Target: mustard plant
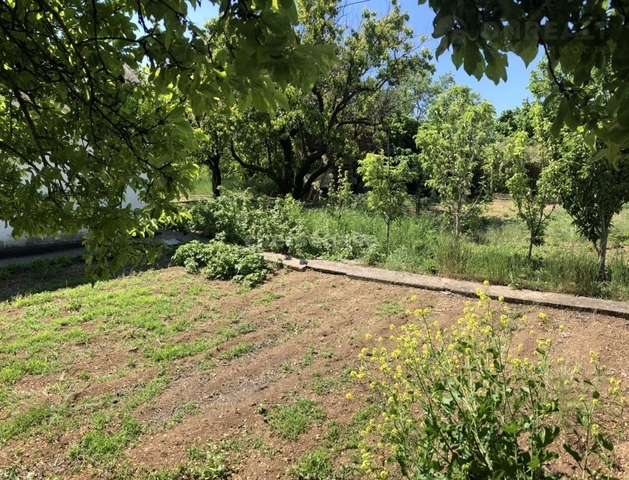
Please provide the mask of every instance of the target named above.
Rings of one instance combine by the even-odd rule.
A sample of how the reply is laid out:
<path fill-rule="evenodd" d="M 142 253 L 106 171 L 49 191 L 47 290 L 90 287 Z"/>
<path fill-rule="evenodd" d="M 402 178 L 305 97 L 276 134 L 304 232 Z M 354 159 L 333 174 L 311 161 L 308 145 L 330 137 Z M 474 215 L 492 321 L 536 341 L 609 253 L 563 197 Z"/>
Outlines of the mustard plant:
<path fill-rule="evenodd" d="M 603 471 L 610 472 L 613 465 L 613 443 L 609 432 L 597 418 L 597 409 L 604 403 L 617 405 L 620 418 L 625 402 L 618 379 L 609 379 L 610 387 L 604 398 L 584 373 L 557 382 L 553 364 L 549 357 L 552 341 L 549 335 L 530 330 L 536 345 L 530 356 L 526 356 L 522 344 L 513 346 L 515 333 L 524 327 L 525 318 L 515 319 L 506 305 L 499 301 L 498 309 L 479 288 L 477 303 L 467 302 L 463 316 L 453 326 L 445 328 L 429 320 L 427 309 L 406 310 L 414 320 L 400 327 L 391 324 L 392 335 L 387 339 L 379 338 L 372 349 L 363 348 L 359 356 L 365 363 L 351 375 L 368 383 L 382 398 L 382 414 L 372 420 L 361 433 L 362 470 L 372 478 L 402 477 L 414 479 L 515 479 L 545 480 L 564 476 L 549 467 L 561 449 L 559 412 L 564 399 L 558 396 L 558 383 L 580 395 L 581 409 L 572 410 L 577 420 L 570 423 L 572 431 L 561 439 L 577 437 L 579 448 L 564 444 L 563 449 L 574 458 L 581 470 L 583 478 L 591 478 Z M 592 454 L 604 462 L 590 462 Z"/>

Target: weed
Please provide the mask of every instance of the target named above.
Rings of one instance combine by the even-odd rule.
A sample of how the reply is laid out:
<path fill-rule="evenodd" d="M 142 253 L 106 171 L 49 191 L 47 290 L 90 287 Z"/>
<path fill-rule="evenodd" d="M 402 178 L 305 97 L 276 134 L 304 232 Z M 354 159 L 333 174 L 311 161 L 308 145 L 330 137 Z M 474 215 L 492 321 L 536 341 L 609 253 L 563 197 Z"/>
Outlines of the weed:
<path fill-rule="evenodd" d="M 212 446 L 210 446 L 206 449 L 202 449 L 196 446 L 192 446 L 188 448 L 188 454 L 193 465 L 187 464 L 181 465 L 173 469 L 165 469 L 144 474 L 139 477 L 134 477 L 140 480 L 228 480 L 231 476 L 231 472 L 225 463 L 225 455 Z"/>
<path fill-rule="evenodd" d="M 199 412 L 200 408 L 197 402 L 187 402 L 182 405 L 175 408 L 173 414 L 171 421 L 168 425 L 173 425 L 181 422 L 185 416 L 189 415 L 193 415 Z"/>
<path fill-rule="evenodd" d="M 312 365 L 316 352 L 313 348 L 309 348 L 307 352 L 304 355 L 301 362 L 303 366 L 308 366 Z"/>
<path fill-rule="evenodd" d="M 348 372 L 345 374 L 337 376 L 324 376 L 318 372 L 314 372 L 311 387 L 313 392 L 318 395 L 326 395 L 348 383 L 352 380 Z"/>
<path fill-rule="evenodd" d="M 268 305 L 273 301 L 282 298 L 283 295 L 273 292 L 265 292 L 261 297 L 261 301 L 264 305 Z"/>
<path fill-rule="evenodd" d="M 348 450 L 358 449 L 362 440 L 361 433 L 369 426 L 370 422 L 376 419 L 381 411 L 380 406 L 376 404 L 372 404 L 357 411 L 349 422 L 343 423 L 333 420 L 328 423 L 323 445 L 327 448 L 331 449 L 336 453 L 342 452 Z"/>
<path fill-rule="evenodd" d="M 276 434 L 282 438 L 288 440 L 296 440 L 301 434 L 305 432 L 312 421 L 325 419 L 325 412 L 314 401 L 301 398 L 291 405 L 277 405 L 271 408 L 265 416 L 265 420 Z"/>
<path fill-rule="evenodd" d="M 556 442 L 562 430 L 558 421 L 567 395 L 559 395 L 550 378 L 552 367 L 549 358 L 552 339 L 539 337 L 532 331 L 537 346 L 532 360 L 521 353 L 521 347 L 512 348 L 512 340 L 518 325 L 509 315 L 509 308 L 502 306 L 497 313 L 492 307 L 492 301 L 480 291 L 477 309 L 468 301 L 464 317 L 447 330 L 427 321 L 427 310 L 415 310 L 418 321 L 400 327 L 399 334 L 390 336 L 394 347 L 377 346 L 372 349 L 372 368 L 362 367 L 352 375 L 365 380 L 382 397 L 383 414 L 366 427 L 360 446 L 363 459 L 362 470 L 373 478 L 385 477 L 395 470 L 408 478 L 440 477 L 455 478 L 481 478 L 546 479 L 557 478 L 549 473 L 545 465 L 558 457 Z M 573 444 L 564 443 L 563 448 L 575 461 L 585 479 L 612 473 L 614 448 L 611 440 L 615 427 L 604 428 L 600 418 L 604 409 L 615 419 L 622 418 L 625 402 L 617 379 L 609 378 L 606 398 L 598 391 L 600 382 L 590 378 L 579 378 L 580 371 L 575 369 L 562 385 L 579 385 L 579 405 L 568 411 L 577 418 L 570 429 L 577 438 Z M 605 369 L 597 367 L 598 354 L 590 351 L 590 360 L 598 377 Z M 384 453 L 390 456 L 392 464 L 384 465 L 376 459 Z M 367 348 L 359 355 L 366 360 Z"/>
<path fill-rule="evenodd" d="M 281 364 L 281 371 L 286 374 L 288 374 L 296 372 L 296 371 L 295 367 L 288 362 L 287 361 Z"/>
<path fill-rule="evenodd" d="M 178 248 L 172 259 L 175 264 L 185 266 L 187 273 L 197 273 L 201 271 L 205 277 L 210 279 L 233 280 L 249 286 L 254 286 L 263 282 L 268 274 L 273 270 L 270 264 L 260 255 L 251 249 L 228 244 L 220 241 L 215 241 L 205 244 L 194 240 Z"/>
<path fill-rule="evenodd" d="M 257 436 L 251 436 L 247 438 L 246 443 L 252 448 L 259 451 L 269 458 L 273 458 L 280 452 L 279 448 L 273 446 L 267 442 L 261 437 Z"/>
<path fill-rule="evenodd" d="M 389 301 L 377 306 L 374 311 L 379 315 L 384 317 L 388 317 L 402 313 L 404 310 L 397 302 L 393 302 Z"/>
<path fill-rule="evenodd" d="M 291 476 L 297 480 L 330 480 L 333 474 L 332 463 L 327 453 L 321 449 L 317 449 L 302 455 L 291 470 Z"/>
<path fill-rule="evenodd" d="M 247 322 L 238 325 L 234 328 L 221 327 L 217 329 L 216 333 L 220 336 L 225 340 L 230 340 L 238 337 L 255 331 L 257 329 L 251 324 Z"/>
<path fill-rule="evenodd" d="M 199 371 L 204 372 L 210 371 L 214 369 L 217 363 L 211 360 L 203 360 L 201 361 L 200 361 L 197 367 Z"/>
<path fill-rule="evenodd" d="M 170 382 L 170 378 L 164 373 L 160 373 L 148 383 L 140 387 L 126 404 L 125 407 L 131 410 L 143 405 L 148 404 L 152 399 L 156 397 L 167 388 Z"/>

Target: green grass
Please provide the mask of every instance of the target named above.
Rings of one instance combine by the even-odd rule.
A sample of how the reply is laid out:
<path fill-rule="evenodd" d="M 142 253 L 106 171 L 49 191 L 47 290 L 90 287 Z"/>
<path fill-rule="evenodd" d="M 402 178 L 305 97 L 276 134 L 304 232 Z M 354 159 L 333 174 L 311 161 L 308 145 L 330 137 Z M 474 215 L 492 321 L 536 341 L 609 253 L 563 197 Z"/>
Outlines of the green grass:
<path fill-rule="evenodd" d="M 110 424 L 114 423 L 112 419 L 103 414 L 98 414 L 94 416 L 91 430 L 86 433 L 78 443 L 71 446 L 69 453 L 71 458 L 84 462 L 97 463 L 106 463 L 115 462 L 119 454 L 133 442 L 135 441 L 142 432 L 142 427 L 132 416 L 126 416 L 120 419 L 120 425 L 115 426 Z"/>
<path fill-rule="evenodd" d="M 45 404 L 31 407 L 26 410 L 11 417 L 0 423 L 0 444 L 6 443 L 10 439 L 44 423 L 54 414 L 54 410 L 50 404 Z"/>
<path fill-rule="evenodd" d="M 198 411 L 198 404 L 189 401 L 175 407 L 169 419 L 146 425 L 136 419 L 136 410 L 153 408 L 154 401 L 171 385 L 173 363 L 196 355 L 204 357 L 197 364 L 200 371 L 213 369 L 216 363 L 210 359 L 210 348 L 254 331 L 256 326 L 225 314 L 205 314 L 208 305 L 218 307 L 213 311 L 220 312 L 219 299 L 237 292 L 220 291 L 220 287 L 183 274 L 175 283 L 163 283 L 160 271 L 146 271 L 138 274 L 99 283 L 58 289 L 51 288 L 37 293 L 16 295 L 0 304 L 0 407 L 4 411 L 0 428 L 0 444 L 7 444 L 21 438 L 40 435 L 55 442 L 64 432 L 81 428 L 83 434 L 67 450 L 67 456 L 77 465 L 105 465 L 120 461 L 116 469 L 124 464 L 123 452 L 135 443 L 140 434 L 147 428 L 169 428 Z M 67 403 L 68 395 L 90 385 L 109 382 L 150 369 L 158 369 L 144 382 L 123 387 L 106 394 L 82 397 L 80 401 Z M 95 354 L 102 353 L 102 342 L 109 342 L 109 348 L 122 352 L 122 363 L 112 370 L 107 366 L 108 358 L 98 357 L 103 373 L 89 370 Z M 25 379 L 51 375 L 46 394 L 16 391 L 14 387 Z M 201 478 L 227 478 L 204 460 L 187 466 Z M 253 350 L 253 344 L 244 342 L 235 345 L 220 357 L 226 360 L 236 358 Z M 181 338 L 203 325 L 202 336 Z M 163 478 L 177 478 L 181 471 L 163 471 Z M 192 308 L 203 310 L 198 315 L 189 315 Z M 51 401 L 46 399 L 51 392 L 57 400 Z M 20 267 L 23 271 L 33 271 L 31 267 Z"/>
<path fill-rule="evenodd" d="M 286 405 L 277 405 L 269 409 L 265 417 L 265 419 L 273 431 L 281 438 L 287 440 L 295 440 L 302 434 L 306 432 L 309 426 L 313 421 L 322 420 L 326 418 L 325 412 L 314 401 L 302 398 L 299 398 L 294 404 Z"/>
<path fill-rule="evenodd" d="M 346 370 L 342 375 L 336 376 L 325 376 L 318 372 L 313 373 L 313 376 L 311 384 L 311 389 L 315 394 L 323 396 L 339 390 L 344 386 L 351 383 L 352 379 L 350 375 L 350 370 Z"/>
<path fill-rule="evenodd" d="M 561 209 L 557 209 L 548 229 L 545 246 L 533 248 L 533 261 L 527 262 L 528 237 L 524 225 L 515 217 L 503 218 L 487 217 L 476 230 L 463 235 L 458 239 L 453 238 L 446 223 L 439 215 L 427 210 L 417 215 L 410 213 L 393 224 L 391 232 L 390 253 L 384 247 L 385 232 L 384 221 L 360 209 L 347 209 L 339 220 L 324 208 L 304 209 L 303 220 L 312 237 L 338 238 L 349 235 L 371 238 L 371 244 L 358 256 L 363 262 L 390 269 L 480 281 L 488 280 L 492 283 L 539 290 L 563 292 L 580 295 L 625 300 L 629 299 L 629 255 L 622 250 L 629 240 L 629 208 L 616 217 L 610 235 L 608 262 L 611 280 L 605 283 L 597 280 L 597 258 L 591 244 L 579 236 L 568 215 Z M 339 255 L 332 255 L 332 259 L 343 259 L 343 251 L 339 250 Z"/>
<path fill-rule="evenodd" d="M 158 347 L 154 347 L 150 346 L 146 348 L 144 353 L 145 357 L 155 362 L 171 362 L 175 360 L 195 355 L 207 351 L 209 347 L 208 342 L 201 340 L 196 340 L 196 341 L 185 343 L 175 343 L 165 344 Z"/>
<path fill-rule="evenodd" d="M 247 342 L 243 342 L 237 344 L 225 352 L 221 354 L 218 358 L 222 360 L 228 361 L 242 356 L 253 351 L 254 347 L 251 343 Z"/>
<path fill-rule="evenodd" d="M 322 449 L 315 449 L 314 451 L 308 452 L 299 458 L 293 467 L 290 473 L 292 478 L 296 480 L 327 480 L 331 479 L 334 472 L 331 459 L 327 452 Z"/>

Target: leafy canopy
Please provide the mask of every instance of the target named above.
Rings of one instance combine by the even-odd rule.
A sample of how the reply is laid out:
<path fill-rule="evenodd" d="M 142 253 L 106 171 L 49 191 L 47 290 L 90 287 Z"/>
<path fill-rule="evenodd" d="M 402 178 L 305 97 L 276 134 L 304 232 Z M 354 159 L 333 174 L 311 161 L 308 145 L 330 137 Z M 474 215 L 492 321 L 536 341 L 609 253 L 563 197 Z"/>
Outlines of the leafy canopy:
<path fill-rule="evenodd" d="M 0 0 L 0 199 L 0 219 L 11 224 L 14 235 L 44 236 L 90 229 L 86 242 L 90 254 L 87 259 L 98 263 L 94 273 L 102 275 L 130 260 L 139 260 L 139 250 L 131 248 L 130 232 L 140 237 L 155 231 L 157 219 L 172 212 L 171 202 L 186 194 L 197 168 L 185 155 L 195 144 L 184 106 L 189 105 L 196 114 L 213 110 L 221 102 L 229 104 L 236 94 L 259 110 L 272 111 L 287 101 L 281 90 L 290 84 L 307 89 L 331 53 L 329 49 L 299 46 L 292 27 L 297 21 L 297 10 L 292 0 L 250 2 L 215 0 L 226 37 L 220 44 L 213 44 L 188 18 L 189 9 L 198 7 L 198 0 L 114 0 L 110 1 L 52 0 L 24 1 Z M 135 210 L 126 204 L 126 198 L 132 190 L 146 206 Z"/>
<path fill-rule="evenodd" d="M 320 76 L 307 94 L 287 88 L 288 108 L 279 110 L 275 116 L 250 110 L 233 122 L 236 128 L 228 134 L 233 142 L 232 155 L 244 169 L 264 175 L 276 184 L 279 192 L 300 199 L 306 195 L 315 179 L 333 165 L 349 165 L 361 158 L 359 140 L 371 136 L 374 129 L 380 129 L 395 112 L 411 113 L 415 106 L 413 100 L 398 92 L 405 90 L 411 80 L 418 89 L 423 90 L 434 69 L 428 64 L 429 52 L 418 47 L 408 23 L 409 17 L 395 1 L 387 15 L 379 16 L 374 12 L 364 10 L 359 24 L 354 28 L 347 28 L 341 0 L 299 0 L 299 23 L 296 33 L 302 45 L 326 45 L 334 50 L 337 60 L 326 74 Z"/>
<path fill-rule="evenodd" d="M 563 122 L 573 129 L 584 125 L 591 136 L 603 139 L 610 149 L 608 157 L 614 162 L 626 154 L 623 150 L 629 148 L 629 44 L 626 40 L 629 35 L 629 10 L 623 0 L 588 0 L 573 2 L 564 0 L 536 2 L 519 0 L 420 0 L 420 4 L 427 2 L 436 14 L 433 35 L 441 40 L 436 52 L 437 57 L 451 47 L 453 63 L 458 67 L 463 66 L 467 73 L 480 79 L 484 74 L 496 83 L 507 80 L 508 52 L 516 54 L 528 65 L 543 51 L 553 83 L 553 90 L 548 100 L 559 99 L 559 104 L 553 131 L 557 134 Z M 593 79 L 601 88 L 588 88 Z M 560 77 L 557 73 L 558 68 L 564 73 Z"/>

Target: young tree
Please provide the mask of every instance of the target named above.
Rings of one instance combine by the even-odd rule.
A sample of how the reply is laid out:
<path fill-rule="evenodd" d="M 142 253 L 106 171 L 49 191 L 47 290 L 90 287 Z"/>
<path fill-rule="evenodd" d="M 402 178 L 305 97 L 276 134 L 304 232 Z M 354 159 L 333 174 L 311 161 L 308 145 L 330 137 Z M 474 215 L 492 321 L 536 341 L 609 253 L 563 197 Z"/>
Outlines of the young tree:
<path fill-rule="evenodd" d="M 86 241 L 91 260 L 102 264 L 96 273 L 106 274 L 109 259 L 114 269 L 137 255 L 131 237 L 149 235 L 156 227 L 156 219 L 173 211 L 172 202 L 185 195 L 195 175 L 195 167 L 186 154 L 195 144 L 184 106 L 189 103 L 195 114 L 213 110 L 219 101 L 229 103 L 235 94 L 262 110 L 273 111 L 287 100 L 278 85 L 284 87 L 290 82 L 307 90 L 332 52 L 330 48 L 299 45 L 293 29 L 298 16 L 293 2 L 238 2 L 210 0 L 219 7 L 219 21 L 230 35 L 222 48 L 204 40 L 203 32 L 189 20 L 188 10 L 197 6 L 197 0 L 167 1 L 158 0 L 66 1 L 0 1 L 0 210 L 0 220 L 11 223 L 15 235 L 44 236 L 90 229 Z M 126 192 L 133 190 L 147 207 L 135 210 L 124 206 Z"/>
<path fill-rule="evenodd" d="M 327 199 L 327 205 L 334 213 L 337 220 L 340 220 L 344 210 L 348 208 L 352 200 L 353 196 L 352 185 L 349 170 L 341 171 L 339 170 L 335 181 L 328 190 Z"/>
<path fill-rule="evenodd" d="M 598 256 L 599 278 L 603 279 L 607 278 L 605 270 L 608 234 L 613 217 L 629 199 L 629 162 L 618 162 L 618 145 L 606 143 L 583 128 L 574 131 L 564 128 L 556 140 L 549 140 L 556 143 L 558 150 L 557 157 L 551 164 L 553 178 L 560 203 L 571 217 L 580 234 L 593 243 Z M 541 104 L 543 100 L 543 115 L 552 118 L 560 107 L 560 101 L 551 94 L 555 81 L 547 69 L 540 68 L 532 73 L 530 89 Z M 600 102 L 615 103 L 614 97 L 604 90 L 604 86 L 613 71 L 597 71 L 584 88 L 586 94 L 592 98 L 597 97 Z M 555 74 L 564 82 L 570 82 L 573 78 L 559 69 Z M 609 113 L 603 117 L 609 118 Z"/>
<path fill-rule="evenodd" d="M 357 171 L 363 178 L 365 186 L 369 188 L 368 195 L 368 207 L 384 219 L 386 226 L 386 238 L 387 250 L 389 250 L 390 240 L 390 229 L 392 222 L 404 214 L 404 204 L 407 197 L 405 184 L 413 176 L 405 160 L 397 162 L 395 159 L 379 154 L 368 153 L 364 159 L 360 161 L 360 165 Z"/>
<path fill-rule="evenodd" d="M 604 159 L 592 160 L 592 151 L 586 144 L 581 134 L 574 132 L 562 131 L 561 155 L 551 166 L 560 203 L 571 217 L 580 234 L 593 243 L 598 256 L 599 278 L 603 279 L 607 278 L 605 268 L 608 236 L 614 215 L 620 212 L 623 205 L 629 201 L 629 163 L 621 162 L 616 169 L 609 161 Z"/>
<path fill-rule="evenodd" d="M 486 101 L 481 102 L 480 97 L 465 86 L 456 85 L 437 97 L 429 109 L 426 120 L 420 127 L 416 137 L 417 144 L 421 151 L 420 156 L 423 167 L 429 177 L 427 185 L 438 192 L 441 203 L 453 219 L 455 236 L 460 234 L 462 218 L 485 198 L 482 181 L 473 199 L 472 192 L 475 174 L 479 173 L 484 162 L 484 148 L 492 141 L 494 124 L 494 107 Z"/>
<path fill-rule="evenodd" d="M 531 144 L 526 132 L 519 131 L 505 141 L 504 155 L 511 163 L 511 177 L 507 180 L 506 184 L 512 199 L 518 209 L 518 216 L 525 224 L 529 233 L 528 260 L 531 260 L 533 246 L 543 246 L 546 228 L 556 204 L 557 198 L 551 179 L 551 172 L 548 168 L 548 158 L 542 153 L 539 145 Z M 546 210 L 549 204 L 553 205 L 551 210 Z"/>

